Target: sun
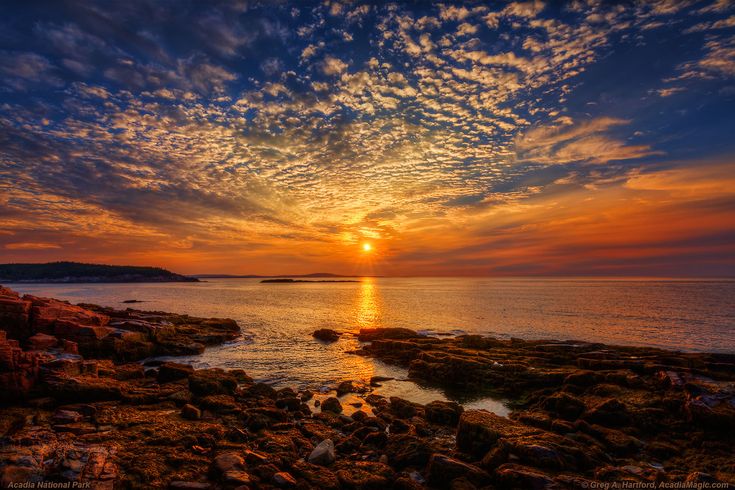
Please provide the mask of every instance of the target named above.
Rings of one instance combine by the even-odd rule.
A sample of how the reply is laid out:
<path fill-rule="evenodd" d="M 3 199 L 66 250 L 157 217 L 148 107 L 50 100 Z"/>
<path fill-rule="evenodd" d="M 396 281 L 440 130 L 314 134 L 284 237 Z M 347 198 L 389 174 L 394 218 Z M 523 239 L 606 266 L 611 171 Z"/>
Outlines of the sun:
<path fill-rule="evenodd" d="M 373 248 L 371 244 L 367 242 L 362 244 L 362 251 L 366 253 L 367 253 L 371 252 Z"/>

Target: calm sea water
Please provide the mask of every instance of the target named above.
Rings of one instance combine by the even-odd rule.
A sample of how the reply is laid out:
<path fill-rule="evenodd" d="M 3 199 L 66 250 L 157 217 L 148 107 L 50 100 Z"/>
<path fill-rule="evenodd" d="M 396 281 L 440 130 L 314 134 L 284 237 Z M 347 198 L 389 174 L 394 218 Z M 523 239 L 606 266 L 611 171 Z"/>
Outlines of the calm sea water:
<path fill-rule="evenodd" d="M 214 279 L 199 283 L 133 284 L 18 284 L 10 286 L 21 292 L 64 299 L 74 303 L 87 302 L 122 308 L 124 300 L 135 299 L 145 301 L 132 307 L 168 311 L 208 317 L 229 317 L 238 321 L 244 333 L 242 340 L 209 349 L 202 355 L 186 359 L 197 366 L 243 368 L 252 376 L 278 385 L 317 388 L 346 379 L 364 380 L 374 375 L 396 376 L 398 380 L 384 384 L 383 394 L 399 394 L 420 402 L 450 398 L 503 412 L 489 400 L 475 400 L 402 381 L 406 372 L 379 362 L 346 353 L 358 347 L 358 342 L 348 335 L 335 344 L 324 344 L 313 339 L 310 334 L 319 327 L 352 332 L 364 327 L 407 327 L 429 333 L 477 333 L 501 337 L 568 339 L 651 346 L 688 351 L 735 352 L 735 280 L 672 280 L 429 278 L 374 278 L 352 283 L 261 284 L 257 279 Z"/>

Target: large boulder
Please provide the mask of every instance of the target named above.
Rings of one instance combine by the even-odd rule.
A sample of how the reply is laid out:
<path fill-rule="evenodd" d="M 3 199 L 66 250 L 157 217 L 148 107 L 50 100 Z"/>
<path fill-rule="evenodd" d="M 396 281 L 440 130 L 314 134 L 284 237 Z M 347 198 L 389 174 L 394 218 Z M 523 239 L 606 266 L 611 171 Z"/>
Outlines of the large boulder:
<path fill-rule="evenodd" d="M 460 417 L 464 410 L 462 406 L 455 402 L 433 401 L 426 405 L 425 408 L 426 419 L 430 422 L 442 425 L 456 426 Z"/>

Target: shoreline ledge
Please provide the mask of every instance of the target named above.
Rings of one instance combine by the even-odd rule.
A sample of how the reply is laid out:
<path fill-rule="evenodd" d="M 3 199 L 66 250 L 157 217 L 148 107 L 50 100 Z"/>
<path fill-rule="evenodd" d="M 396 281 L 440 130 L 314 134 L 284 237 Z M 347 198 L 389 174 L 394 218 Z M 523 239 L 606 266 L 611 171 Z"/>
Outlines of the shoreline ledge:
<path fill-rule="evenodd" d="M 440 401 L 421 405 L 396 397 L 366 394 L 364 406 L 347 417 L 338 397 L 326 398 L 314 412 L 306 403 L 314 394 L 255 382 L 242 370 L 199 369 L 169 361 L 146 371 L 139 361 L 152 354 L 188 354 L 237 337 L 240 329 L 233 320 L 195 318 L 176 314 L 75 305 L 51 299 L 23 296 L 0 286 L 0 484 L 47 481 L 90 483 L 92 488 L 250 489 L 594 488 L 601 482 L 634 482 L 650 484 L 685 482 L 692 488 L 706 483 L 735 482 L 735 355 L 678 353 L 655 349 L 574 342 L 503 340 L 474 336 L 440 339 L 423 337 L 408 329 L 362 329 L 357 338 L 365 342 L 356 353 L 408 367 L 411 378 L 427 380 L 444 387 L 503 394 L 514 407 L 509 418 Z M 359 383 L 340 383 L 341 393 L 362 390 Z"/>

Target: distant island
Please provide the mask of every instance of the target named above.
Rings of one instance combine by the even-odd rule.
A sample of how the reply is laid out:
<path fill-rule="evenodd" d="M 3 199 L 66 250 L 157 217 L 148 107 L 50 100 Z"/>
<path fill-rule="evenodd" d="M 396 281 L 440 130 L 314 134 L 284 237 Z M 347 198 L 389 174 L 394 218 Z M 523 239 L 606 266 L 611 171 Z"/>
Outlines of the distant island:
<path fill-rule="evenodd" d="M 358 280 L 309 280 L 286 278 L 276 278 L 274 279 L 264 279 L 259 282 L 264 283 L 350 283 L 361 282 Z"/>
<path fill-rule="evenodd" d="M 177 274 L 162 268 L 139 266 L 121 266 L 79 263 L 75 262 L 53 262 L 51 263 L 9 264 L 0 264 L 0 282 L 11 283 L 126 283 L 149 282 L 200 282 L 197 278 Z"/>

